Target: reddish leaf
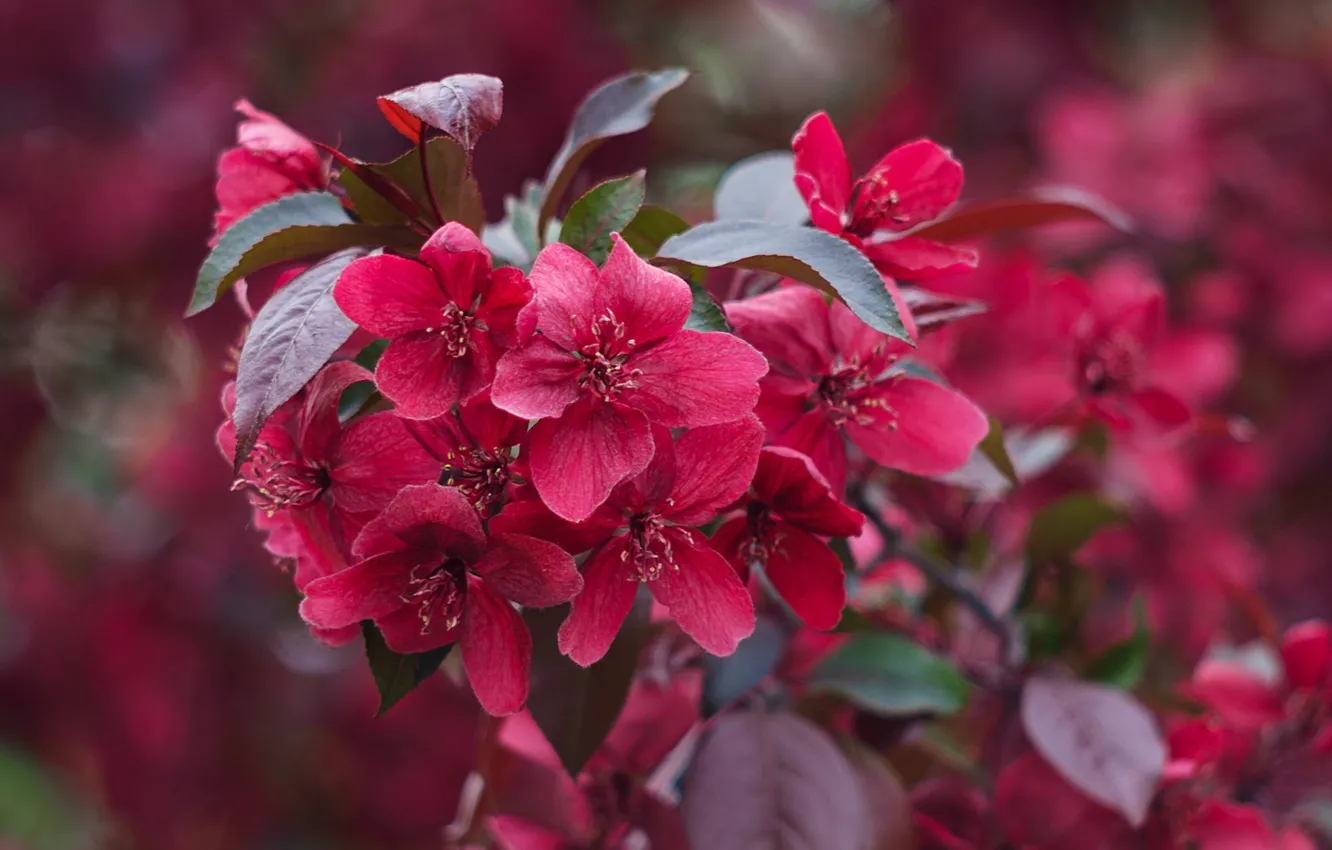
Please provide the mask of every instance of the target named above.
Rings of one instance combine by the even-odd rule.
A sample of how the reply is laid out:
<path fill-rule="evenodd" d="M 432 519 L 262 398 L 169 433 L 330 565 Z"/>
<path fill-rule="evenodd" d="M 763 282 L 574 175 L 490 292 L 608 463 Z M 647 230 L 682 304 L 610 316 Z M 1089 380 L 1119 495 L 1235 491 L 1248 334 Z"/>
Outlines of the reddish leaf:
<path fill-rule="evenodd" d="M 974 238 L 997 232 L 1072 221 L 1099 221 L 1125 231 L 1132 231 L 1132 222 L 1128 215 L 1100 197 L 1081 189 L 1070 187 L 1049 187 L 1035 190 L 1025 197 L 967 205 L 955 210 L 942 219 L 925 225 L 909 235 L 941 242 L 952 242 Z"/>
<path fill-rule="evenodd" d="M 497 78 L 480 74 L 456 74 L 435 82 L 429 82 L 402 89 L 377 99 L 378 105 L 391 124 L 414 143 L 419 143 L 425 125 L 438 129 L 461 145 L 469 157 L 480 135 L 496 126 L 502 114 L 503 92 L 502 82 Z"/>
<path fill-rule="evenodd" d="M 894 850 L 911 846 L 912 828 L 911 802 L 901 780 L 888 762 L 869 748 L 857 746 L 847 754 L 857 775 L 869 818 L 870 830 L 863 850 Z"/>
<path fill-rule="evenodd" d="M 262 307 L 252 323 L 240 355 L 236 377 L 236 400 L 232 418 L 236 429 L 236 469 L 245 461 L 267 419 L 309 381 L 356 329 L 356 325 L 342 313 L 332 297 L 332 288 L 344 269 L 365 251 L 351 249 L 334 255 L 298 275 L 275 293 Z"/>
<path fill-rule="evenodd" d="M 939 295 L 914 286 L 900 286 L 899 291 L 903 301 L 908 307 L 916 323 L 918 334 L 922 336 L 955 321 L 987 312 L 988 308 L 983 302 Z"/>
<path fill-rule="evenodd" d="M 1124 691 L 1095 684 L 1036 676 L 1027 683 L 1022 694 L 1021 714 L 1024 730 L 1039 753 L 1060 775 L 1089 798 L 1121 813 L 1131 825 L 1142 826 L 1158 786 L 1166 759 L 1166 746 L 1149 711 Z"/>
<path fill-rule="evenodd" d="M 796 715 L 741 712 L 721 716 L 711 727 L 684 778 L 680 811 L 691 845 L 697 848 L 726 848 L 730 850 L 862 850 L 872 842 L 875 831 L 855 769 L 823 730 Z"/>

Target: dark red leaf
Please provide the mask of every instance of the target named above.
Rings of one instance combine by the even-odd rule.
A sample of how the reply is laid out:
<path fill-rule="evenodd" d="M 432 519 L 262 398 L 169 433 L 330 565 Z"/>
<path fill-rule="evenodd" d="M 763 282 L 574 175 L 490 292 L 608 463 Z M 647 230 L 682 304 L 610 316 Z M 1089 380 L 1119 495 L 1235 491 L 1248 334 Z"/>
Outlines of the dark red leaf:
<path fill-rule="evenodd" d="M 997 232 L 1072 221 L 1099 221 L 1125 231 L 1132 230 L 1132 222 L 1128 215 L 1104 199 L 1085 190 L 1069 187 L 1049 187 L 1033 190 L 1028 196 L 962 206 L 939 220 L 912 231 L 910 235 L 941 242 L 952 242 L 971 239 Z"/>

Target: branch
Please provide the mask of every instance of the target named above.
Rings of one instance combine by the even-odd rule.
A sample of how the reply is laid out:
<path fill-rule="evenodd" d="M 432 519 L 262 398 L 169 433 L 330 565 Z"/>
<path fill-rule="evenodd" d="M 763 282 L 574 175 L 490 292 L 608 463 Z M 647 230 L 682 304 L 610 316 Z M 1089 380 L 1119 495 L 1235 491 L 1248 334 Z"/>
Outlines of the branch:
<path fill-rule="evenodd" d="M 884 540 L 884 549 L 880 557 L 901 557 L 916 567 L 932 582 L 948 591 L 954 598 L 968 609 L 986 629 L 992 633 L 1000 643 L 1000 654 L 1006 667 L 1012 662 L 1012 632 L 1002 618 L 993 611 L 965 580 L 957 569 L 946 565 L 941 565 L 919 553 L 903 549 L 899 544 L 900 536 L 883 518 L 868 496 L 863 487 L 852 487 L 849 491 L 849 501 L 869 519 Z"/>

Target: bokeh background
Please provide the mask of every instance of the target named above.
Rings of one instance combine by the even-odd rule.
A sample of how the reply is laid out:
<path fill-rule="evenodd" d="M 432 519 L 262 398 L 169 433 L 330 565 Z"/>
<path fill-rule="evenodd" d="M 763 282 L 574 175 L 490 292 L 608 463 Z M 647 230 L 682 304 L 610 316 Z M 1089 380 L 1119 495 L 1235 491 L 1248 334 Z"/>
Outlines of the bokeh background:
<path fill-rule="evenodd" d="M 1189 451 L 1123 458 L 1113 466 L 1155 510 L 1127 551 L 1125 573 L 1177 580 L 1182 605 L 1198 607 L 1188 576 L 1222 569 L 1283 621 L 1332 612 L 1332 5 L 1324 0 L 495 0 L 61 0 L 0 3 L 0 755 L 0 848 L 438 848 L 473 752 L 477 707 L 441 675 L 378 721 L 373 686 L 356 645 L 335 652 L 315 645 L 297 620 L 291 582 L 268 562 L 213 443 L 224 354 L 244 320 L 230 300 L 194 321 L 180 318 L 210 231 L 215 159 L 234 138 L 233 101 L 244 95 L 307 134 L 367 159 L 395 156 L 402 142 L 377 113 L 375 95 L 463 70 L 496 74 L 506 83 L 504 121 L 483 140 L 475 161 L 493 221 L 524 178 L 542 174 L 575 103 L 599 79 L 629 68 L 681 64 L 696 72 L 688 86 L 665 101 L 653 130 L 606 146 L 592 162 L 592 175 L 648 165 L 653 198 L 703 217 L 722 167 L 750 153 L 784 147 L 805 115 L 826 108 L 849 136 L 853 163 L 866 167 L 890 146 L 925 134 L 953 148 L 967 169 L 967 197 L 984 200 L 1047 182 L 1080 184 L 1112 199 L 1139 222 L 1132 236 L 1036 235 L 991 246 L 989 262 L 1020 261 L 1026 253 L 1084 271 L 1107 260 L 1136 263 L 1168 284 L 1176 322 L 1231 338 L 1209 401 L 1231 419 L 1231 434 L 1203 434 Z M 1190 618 L 1181 646 L 1244 625 L 1228 603 Z M 1252 439 L 1234 440 L 1235 422 L 1251 423 Z"/>

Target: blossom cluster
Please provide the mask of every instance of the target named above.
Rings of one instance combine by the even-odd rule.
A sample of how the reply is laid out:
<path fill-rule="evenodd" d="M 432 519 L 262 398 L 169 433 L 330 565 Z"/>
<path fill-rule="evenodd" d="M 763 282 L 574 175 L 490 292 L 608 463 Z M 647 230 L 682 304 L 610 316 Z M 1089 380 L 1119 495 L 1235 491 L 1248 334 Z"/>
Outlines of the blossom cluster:
<path fill-rule="evenodd" d="M 471 166 L 472 147 L 500 120 L 503 87 L 491 77 L 460 75 L 379 98 L 386 117 L 414 146 L 393 163 L 367 163 L 315 143 L 244 101 L 237 145 L 220 159 L 216 234 L 190 309 L 209 307 L 229 285 L 251 322 L 222 400 L 227 417 L 216 438 L 273 556 L 289 568 L 311 633 L 334 647 L 364 636 L 373 670 L 376 646 L 428 676 L 454 647 L 480 707 L 505 720 L 497 747 L 577 807 L 556 824 L 495 789 L 477 824 L 460 812 L 460 836 L 482 831 L 505 847 L 621 845 L 635 830 L 662 848 L 717 835 L 689 801 L 702 799 L 720 752 L 744 735 L 830 743 L 807 716 L 838 726 L 969 714 L 993 725 L 993 801 L 958 779 L 921 782 L 903 804 L 921 847 L 1219 847 L 1242 828 L 1254 847 L 1308 847 L 1285 798 L 1251 806 L 1252 786 L 1280 797 L 1270 773 L 1329 754 L 1326 692 L 1332 643 L 1322 622 L 1301 625 L 1280 643 L 1284 678 L 1256 683 L 1248 670 L 1204 660 L 1176 697 L 1197 702 L 1193 713 L 1149 710 L 1126 692 L 1141 680 L 1146 625 L 1168 632 L 1171 595 L 1150 583 L 1099 634 L 1076 635 L 1096 604 L 1092 575 L 1111 588 L 1116 563 L 1138 563 L 1115 534 L 1122 507 L 1077 493 L 1078 482 L 1034 481 L 1083 438 L 1108 459 L 1105 490 L 1211 431 L 1243 431 L 1205 408 L 1231 378 L 1225 339 L 1168 326 L 1162 288 L 1131 260 L 1110 260 L 1084 278 L 1012 257 L 982 267 L 978 241 L 993 229 L 1068 218 L 1117 224 L 1119 212 L 1090 196 L 962 205 L 963 168 L 947 149 L 925 138 L 895 147 L 857 178 L 830 118 L 818 112 L 795 131 L 787 157 L 740 164 L 720 218 L 694 226 L 645 200 L 642 174 L 597 184 L 567 206 L 562 198 L 588 147 L 646 124 L 643 108 L 684 79 L 670 70 L 613 79 L 586 100 L 548 176 L 488 226 Z M 555 656 L 620 679 L 610 720 L 588 751 L 574 756 L 533 691 Z M 735 695 L 697 681 L 697 673 L 769 638 L 781 634 L 773 660 Z M 960 603 L 950 629 L 922 618 L 927 583 Z M 684 750 L 693 756 L 678 811 L 658 781 Z M 772 682 L 808 703 L 802 715 L 755 710 Z M 664 655 L 650 659 L 632 635 L 650 626 Z M 1035 816 L 1052 799 L 1063 800 L 1057 819 Z"/>

